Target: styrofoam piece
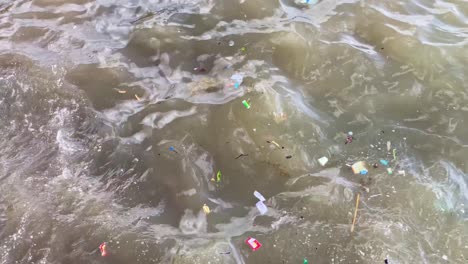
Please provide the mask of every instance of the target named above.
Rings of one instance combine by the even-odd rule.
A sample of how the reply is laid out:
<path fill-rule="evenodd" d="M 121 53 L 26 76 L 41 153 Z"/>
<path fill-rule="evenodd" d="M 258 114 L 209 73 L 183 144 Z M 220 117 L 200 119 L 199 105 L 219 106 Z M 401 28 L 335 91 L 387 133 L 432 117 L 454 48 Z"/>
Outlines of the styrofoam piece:
<path fill-rule="evenodd" d="M 258 201 L 256 204 L 256 206 L 259 211 L 262 215 L 266 214 L 268 210 L 267 206 L 261 201 Z"/>
<path fill-rule="evenodd" d="M 257 191 L 253 191 L 255 192 L 253 193 L 255 197 L 259 199 L 259 200 L 263 202 L 266 201 L 266 200 L 262 194 Z"/>
<path fill-rule="evenodd" d="M 322 158 L 318 159 L 318 162 L 322 165 L 320 166 L 325 166 L 328 162 L 329 161 L 327 157 L 320 157 Z"/>

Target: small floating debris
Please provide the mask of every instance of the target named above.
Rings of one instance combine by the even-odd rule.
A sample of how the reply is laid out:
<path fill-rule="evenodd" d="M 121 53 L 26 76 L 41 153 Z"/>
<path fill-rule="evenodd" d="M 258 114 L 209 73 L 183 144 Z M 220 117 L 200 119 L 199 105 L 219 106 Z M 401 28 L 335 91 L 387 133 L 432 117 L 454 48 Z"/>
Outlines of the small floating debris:
<path fill-rule="evenodd" d="M 267 206 L 262 202 L 264 201 L 258 201 L 256 204 L 256 206 L 260 213 L 262 215 L 266 214 L 268 210 Z"/>
<path fill-rule="evenodd" d="M 205 204 L 204 204 L 202 208 L 203 208 L 203 210 L 206 215 L 210 214 L 211 211 L 209 207 Z"/>
<path fill-rule="evenodd" d="M 216 179 L 216 180 L 218 183 L 221 182 L 222 174 L 220 170 L 217 172 Z"/>
<path fill-rule="evenodd" d="M 114 90 L 121 94 L 123 94 L 127 93 L 127 91 L 118 89 L 116 88 L 114 88 Z"/>
<path fill-rule="evenodd" d="M 393 170 L 391 168 L 387 168 L 388 175 L 389 173 L 390 175 L 393 174 Z"/>
<path fill-rule="evenodd" d="M 229 46 L 231 47 L 235 45 L 235 42 L 232 40 L 231 39 L 228 43 Z"/>
<path fill-rule="evenodd" d="M 274 144 L 278 149 L 284 149 L 284 147 L 279 145 L 277 142 L 273 141 L 265 141 L 270 144 Z"/>
<path fill-rule="evenodd" d="M 246 100 L 243 100 L 242 103 L 245 107 L 246 109 L 250 109 L 251 106 L 250 105 Z"/>
<path fill-rule="evenodd" d="M 388 166 L 389 164 L 390 163 L 386 160 L 382 159 L 379 161 L 383 166 Z"/>
<path fill-rule="evenodd" d="M 257 191 L 253 191 L 255 192 L 253 193 L 256 198 L 263 202 L 266 201 L 266 200 L 262 194 Z"/>
<path fill-rule="evenodd" d="M 345 144 L 352 143 L 355 138 L 353 136 L 353 132 L 351 131 L 349 131 L 346 138 L 345 143 Z"/>
<path fill-rule="evenodd" d="M 231 75 L 231 80 L 235 83 L 233 84 L 235 89 L 238 89 L 243 81 L 244 76 L 241 74 L 236 74 L 238 73 Z"/>
<path fill-rule="evenodd" d="M 318 159 L 318 163 L 319 162 L 321 166 L 325 166 L 328 162 L 329 161 L 327 157 L 320 157 L 322 158 Z"/>
<path fill-rule="evenodd" d="M 101 256 L 104 257 L 108 255 L 107 248 L 107 244 L 108 243 L 104 242 L 103 243 L 99 245 L 99 249 L 101 253 Z"/>
<path fill-rule="evenodd" d="M 391 142 L 389 141 L 387 141 L 386 145 L 387 143 L 387 151 L 390 151 L 391 149 Z"/>
<path fill-rule="evenodd" d="M 351 167 L 353 171 L 354 174 L 359 174 L 364 175 L 368 173 L 365 162 L 361 161 L 354 163 Z"/>
<path fill-rule="evenodd" d="M 240 155 L 235 158 L 236 159 L 238 159 L 244 156 L 248 156 L 248 154 L 244 154 L 242 152 Z"/>
<path fill-rule="evenodd" d="M 351 230 L 352 233 L 354 230 L 355 223 L 357 215 L 358 208 L 359 204 L 360 197 L 360 193 L 358 193 L 357 196 L 355 209 L 354 214 Z"/>
<path fill-rule="evenodd" d="M 169 150 L 178 154 L 179 154 L 172 145 L 171 147 L 170 145 Z"/>
<path fill-rule="evenodd" d="M 305 258 L 304 257 L 303 264 L 308 264 L 308 260 Z"/>
<path fill-rule="evenodd" d="M 289 155 L 284 158 L 288 159 L 291 159 L 292 157 L 292 155 Z"/>
<path fill-rule="evenodd" d="M 195 72 L 204 73 L 207 71 L 205 68 L 201 67 L 196 67 L 193 69 Z"/>
<path fill-rule="evenodd" d="M 398 175 L 401 175 L 406 176 L 406 174 L 405 170 L 399 170 L 398 173 Z"/>
<path fill-rule="evenodd" d="M 134 95 L 137 100 L 139 101 L 143 100 L 136 94 Z"/>
<path fill-rule="evenodd" d="M 262 247 L 262 244 L 257 240 L 254 238 L 250 237 L 244 242 L 254 251 L 255 251 Z"/>

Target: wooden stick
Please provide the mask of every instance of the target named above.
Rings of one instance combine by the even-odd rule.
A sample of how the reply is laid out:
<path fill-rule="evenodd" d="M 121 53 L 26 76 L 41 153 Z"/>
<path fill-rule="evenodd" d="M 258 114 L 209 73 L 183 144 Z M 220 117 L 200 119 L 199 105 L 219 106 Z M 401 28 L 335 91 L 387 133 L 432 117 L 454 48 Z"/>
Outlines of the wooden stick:
<path fill-rule="evenodd" d="M 359 204 L 360 197 L 360 193 L 359 192 L 357 196 L 355 210 L 352 224 L 351 231 L 352 233 L 354 230 L 354 228 L 357 215 L 357 212 Z"/>

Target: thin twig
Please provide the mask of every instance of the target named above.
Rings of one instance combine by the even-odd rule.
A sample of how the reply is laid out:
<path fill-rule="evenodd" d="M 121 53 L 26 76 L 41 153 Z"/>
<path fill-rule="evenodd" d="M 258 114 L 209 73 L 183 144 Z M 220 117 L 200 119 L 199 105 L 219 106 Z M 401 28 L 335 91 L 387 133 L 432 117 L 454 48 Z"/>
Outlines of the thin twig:
<path fill-rule="evenodd" d="M 244 156 L 248 156 L 248 154 L 240 154 L 240 155 L 235 158 L 235 159 L 239 159 L 239 158 Z"/>

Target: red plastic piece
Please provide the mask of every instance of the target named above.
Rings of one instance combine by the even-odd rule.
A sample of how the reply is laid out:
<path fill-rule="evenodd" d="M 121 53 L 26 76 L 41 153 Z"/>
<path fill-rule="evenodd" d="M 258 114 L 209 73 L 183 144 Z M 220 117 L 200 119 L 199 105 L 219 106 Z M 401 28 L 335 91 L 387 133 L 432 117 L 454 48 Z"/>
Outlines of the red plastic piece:
<path fill-rule="evenodd" d="M 257 240 L 254 238 L 250 237 L 244 242 L 254 251 L 255 251 L 262 247 L 262 244 Z"/>

